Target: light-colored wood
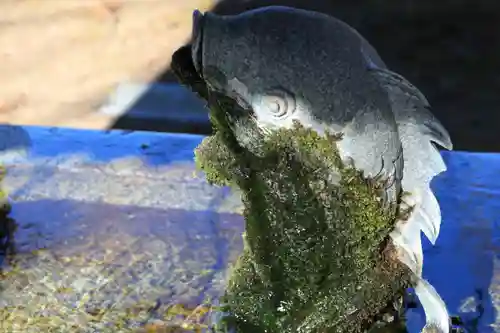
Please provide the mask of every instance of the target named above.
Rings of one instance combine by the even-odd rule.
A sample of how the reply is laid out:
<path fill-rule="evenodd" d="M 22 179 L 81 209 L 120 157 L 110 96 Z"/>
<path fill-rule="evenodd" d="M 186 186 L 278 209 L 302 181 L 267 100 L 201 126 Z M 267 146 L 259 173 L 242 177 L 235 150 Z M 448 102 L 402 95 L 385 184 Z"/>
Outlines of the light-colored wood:
<path fill-rule="evenodd" d="M 172 52 L 188 40 L 191 29 L 191 18 L 193 9 L 207 10 L 212 2 L 208 0 L 1 0 L 0 5 L 0 83 L 0 122 L 16 124 L 65 126 L 85 128 L 106 128 L 114 121 L 112 117 L 97 113 L 97 109 L 120 81 L 134 81 L 147 82 L 168 67 Z"/>

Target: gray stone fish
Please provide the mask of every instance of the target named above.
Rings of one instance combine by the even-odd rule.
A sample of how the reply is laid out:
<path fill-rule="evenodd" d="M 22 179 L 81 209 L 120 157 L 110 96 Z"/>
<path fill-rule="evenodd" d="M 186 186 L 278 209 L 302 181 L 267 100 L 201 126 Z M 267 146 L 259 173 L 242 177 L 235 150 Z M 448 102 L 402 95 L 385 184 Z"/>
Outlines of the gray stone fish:
<path fill-rule="evenodd" d="M 326 14 L 279 6 L 270 6 L 231 16 L 223 16 L 195 11 L 191 52 L 195 69 L 211 90 L 230 96 L 237 100 L 242 110 L 228 111 L 227 116 L 237 139 L 241 145 L 258 154 L 260 140 L 273 130 L 292 127 L 294 120 L 318 132 L 342 133 L 343 137 L 338 146 L 341 157 L 346 163 L 352 163 L 368 177 L 381 177 L 388 180 L 384 201 L 392 208 L 402 193 L 407 193 L 402 203 L 403 208 L 413 207 L 408 218 L 397 222 L 395 230 L 390 235 L 398 251 L 398 258 L 412 270 L 416 282 L 415 291 L 426 313 L 426 328 L 448 333 L 450 324 L 446 306 L 436 291 L 422 276 L 423 257 L 421 239 L 421 230 L 434 245 L 440 231 L 441 215 L 438 203 L 430 188 L 431 179 L 447 169 L 435 145 L 452 150 L 452 143 L 446 130 L 430 111 L 429 103 L 419 90 L 404 78 L 388 69 L 374 48 L 355 30 L 343 22 Z"/>

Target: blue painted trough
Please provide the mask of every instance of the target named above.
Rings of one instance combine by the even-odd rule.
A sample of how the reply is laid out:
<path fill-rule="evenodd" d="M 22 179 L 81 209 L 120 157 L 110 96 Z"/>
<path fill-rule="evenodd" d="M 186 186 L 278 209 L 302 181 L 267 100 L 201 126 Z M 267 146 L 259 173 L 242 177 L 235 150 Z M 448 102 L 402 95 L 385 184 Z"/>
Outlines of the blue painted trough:
<path fill-rule="evenodd" d="M 3 228 L 2 236 L 12 236 L 4 251 L 11 253 L 14 262 L 3 260 L 5 275 L 1 282 L 0 312 L 3 317 L 3 329 L 22 328 L 24 332 L 39 331 L 48 317 L 59 325 L 58 332 L 67 332 L 62 328 L 76 326 L 102 329 L 103 322 L 119 322 L 131 308 L 138 312 L 126 324 L 139 327 L 149 322 L 168 321 L 176 318 L 162 318 L 163 308 L 175 304 L 197 305 L 204 299 L 217 297 L 223 289 L 228 266 L 238 255 L 242 245 L 240 237 L 243 227 L 238 198 L 226 189 L 209 186 L 200 174 L 196 175 L 193 162 L 193 150 L 202 140 L 202 136 L 143 132 L 117 131 L 93 131 L 52 128 L 1 126 L 0 131 L 0 161 L 8 170 L 3 186 L 9 193 L 12 203 L 12 228 Z M 443 225 L 436 247 L 425 246 L 424 274 L 443 296 L 453 314 L 459 314 L 473 323 L 475 318 L 480 332 L 493 332 L 500 329 L 497 311 L 500 307 L 500 154 L 443 153 L 449 170 L 432 183 L 442 209 Z M 410 313 L 410 326 L 419 324 L 423 319 L 418 309 Z M 17 326 L 6 326 L 6 318 Z M 96 313 L 102 313 L 98 322 Z"/>

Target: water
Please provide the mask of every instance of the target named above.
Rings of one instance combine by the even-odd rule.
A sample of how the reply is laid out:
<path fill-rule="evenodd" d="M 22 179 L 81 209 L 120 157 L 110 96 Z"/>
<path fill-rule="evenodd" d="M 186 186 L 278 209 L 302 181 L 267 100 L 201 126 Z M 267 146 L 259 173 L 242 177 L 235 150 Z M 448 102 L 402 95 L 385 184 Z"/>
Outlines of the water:
<path fill-rule="evenodd" d="M 50 326 L 61 332 L 79 327 L 80 332 L 119 332 L 153 323 L 164 325 L 178 323 L 187 312 L 194 309 L 204 301 L 217 298 L 223 291 L 227 265 L 236 259 L 241 249 L 242 217 L 235 214 L 152 208 L 61 200 L 41 200 L 14 203 L 10 219 L 3 219 L 1 234 L 2 240 L 3 278 L 0 282 L 1 291 L 0 310 L 3 328 L 10 331 L 39 332 Z M 112 325 L 124 325 L 123 330 Z"/>

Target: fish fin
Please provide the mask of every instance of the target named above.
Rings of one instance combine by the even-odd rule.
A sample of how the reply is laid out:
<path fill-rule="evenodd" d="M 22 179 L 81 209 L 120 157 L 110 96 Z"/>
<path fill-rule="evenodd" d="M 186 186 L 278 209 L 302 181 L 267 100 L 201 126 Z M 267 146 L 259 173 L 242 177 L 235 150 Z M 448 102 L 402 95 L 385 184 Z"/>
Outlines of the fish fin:
<path fill-rule="evenodd" d="M 371 70 L 388 92 L 397 124 L 400 138 L 403 148 L 403 155 L 404 163 L 402 179 L 402 190 L 410 195 L 406 198 L 413 209 L 408 219 L 399 223 L 404 224 L 417 224 L 431 242 L 434 245 L 440 232 L 441 220 L 441 214 L 439 205 L 430 187 L 430 183 L 434 177 L 446 170 L 446 166 L 435 144 L 449 150 L 453 149 L 449 134 L 443 126 L 431 112 L 429 104 L 425 97 L 418 89 L 401 76 L 386 69 L 377 68 Z"/>
<path fill-rule="evenodd" d="M 426 323 L 422 332 L 450 333 L 450 320 L 446 305 L 435 289 L 427 280 L 419 279 L 415 287 L 415 293 L 419 300 L 424 310 L 426 318 Z"/>

